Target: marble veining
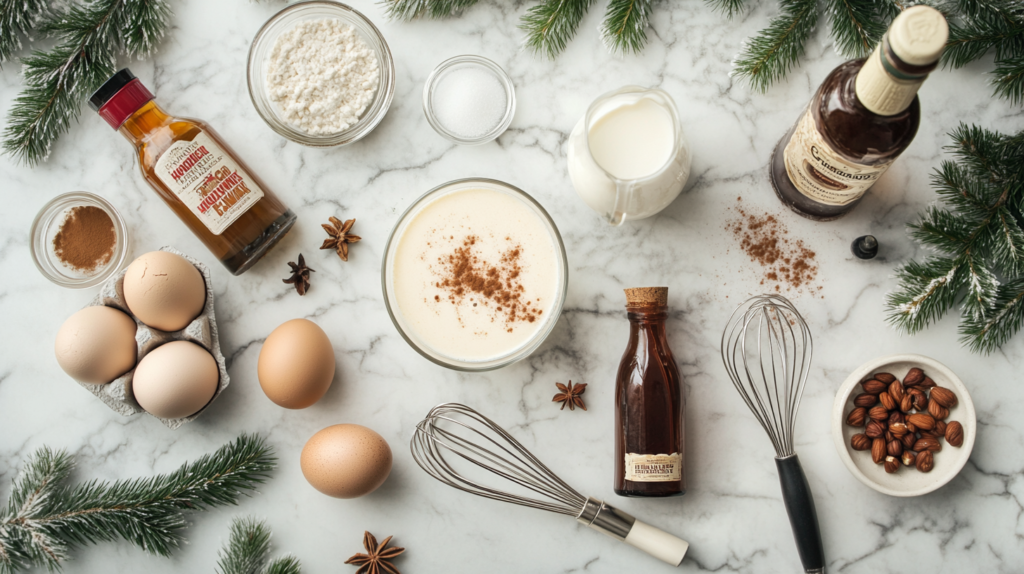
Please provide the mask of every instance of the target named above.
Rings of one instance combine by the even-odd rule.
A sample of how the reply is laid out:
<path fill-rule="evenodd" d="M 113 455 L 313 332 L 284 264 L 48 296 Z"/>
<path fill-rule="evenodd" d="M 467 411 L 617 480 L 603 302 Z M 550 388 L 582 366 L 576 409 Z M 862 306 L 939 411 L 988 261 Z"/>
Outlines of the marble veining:
<path fill-rule="evenodd" d="M 231 277 L 158 199 L 137 172 L 130 146 L 87 108 L 45 164 L 31 170 L 1 157 L 0 264 L 0 497 L 6 497 L 18 466 L 40 445 L 69 449 L 78 459 L 77 479 L 115 479 L 168 471 L 244 432 L 263 432 L 277 449 L 281 467 L 259 493 L 238 506 L 192 515 L 187 544 L 168 558 L 153 557 L 123 542 L 80 549 L 66 572 L 211 572 L 232 516 L 251 513 L 269 520 L 276 551 L 297 554 L 307 572 L 349 572 L 342 561 L 359 550 L 364 528 L 409 549 L 397 564 L 403 572 L 667 572 L 671 568 L 577 525 L 569 518 L 471 497 L 436 483 L 415 466 L 407 447 L 415 424 L 437 402 L 465 401 L 503 424 L 570 484 L 691 541 L 685 572 L 792 572 L 801 570 L 779 490 L 771 445 L 728 381 L 718 351 L 720 333 L 734 306 L 761 288 L 762 275 L 725 228 L 738 196 L 751 211 L 776 213 L 817 255 L 820 291 L 787 292 L 806 317 L 817 343 L 812 372 L 798 419 L 796 445 L 814 493 L 830 572 L 1018 572 L 1024 562 L 1024 403 L 1024 334 L 987 358 L 958 347 L 953 316 L 918 337 L 900 336 L 885 324 L 882 303 L 897 263 L 925 254 L 906 238 L 904 226 L 934 199 L 928 175 L 945 156 L 946 133 L 962 121 L 1011 132 L 1024 128 L 1022 109 L 989 97 L 988 59 L 959 71 L 937 70 L 921 89 L 923 120 L 916 140 L 856 211 L 837 223 L 817 224 L 784 212 L 767 183 L 767 162 L 777 139 L 791 126 L 826 73 L 841 62 L 820 25 L 801 65 L 764 95 L 729 77 L 732 57 L 778 8 L 764 1 L 730 20 L 701 2 L 655 3 L 649 46 L 642 55 L 611 56 L 599 42 L 603 6 L 597 3 L 564 54 L 554 61 L 523 52 L 517 22 L 526 5 L 485 0 L 451 21 L 389 22 L 372 0 L 351 1 L 380 27 L 394 54 L 398 82 L 388 117 L 365 140 L 341 149 L 310 149 L 284 141 L 260 120 L 249 100 L 244 74 L 251 36 L 284 2 L 232 0 L 174 1 L 173 28 L 155 58 L 127 63 L 171 113 L 207 119 L 297 214 L 300 222 L 283 244 L 243 277 Z M 27 240 L 34 213 L 55 194 L 74 190 L 99 192 L 119 209 L 129 224 L 135 256 L 168 244 L 206 262 L 212 270 L 221 340 L 233 383 L 202 417 L 174 432 L 145 415 L 123 418 L 66 378 L 53 357 L 52 340 L 61 322 L 95 294 L 56 288 L 33 269 Z M 529 359 L 492 373 L 466 374 L 446 370 L 423 359 L 402 340 L 386 314 L 380 287 L 380 264 L 388 234 L 402 211 L 419 195 L 445 181 L 472 176 L 499 178 L 532 193 L 553 216 L 567 247 L 571 278 L 565 308 L 550 338 Z M 979 434 L 969 465 L 948 486 L 921 498 L 895 499 L 872 491 L 850 476 L 835 452 L 829 429 L 833 393 L 849 372 L 870 357 L 910 351 L 938 358 L 964 379 L 977 407 Z M 693 150 L 693 175 L 684 193 L 659 216 L 609 228 L 575 196 L 566 170 L 566 139 L 589 102 L 600 94 L 630 83 L 663 88 L 674 97 Z M 622 287 L 670 285 L 669 337 L 687 384 L 687 495 L 671 500 L 623 500 L 611 493 L 614 371 L 627 336 Z M 421 112 L 422 83 L 435 65 L 456 54 L 482 54 L 506 68 L 517 88 L 518 110 L 509 130 L 494 143 L 458 148 L 432 131 Z M 264 339 L 277 324 L 296 317 L 311 318 L 326 330 L 335 348 L 338 375 L 323 401 L 304 411 L 287 411 L 272 404 L 259 390 L 255 364 Z M 368 425 L 387 438 L 395 454 L 394 472 L 382 488 L 368 497 L 346 501 L 325 498 L 305 483 L 297 463 L 301 447 L 317 430 L 342 421 Z M 353 232 L 363 237 L 346 264 L 330 251 L 318 251 L 328 215 L 358 219 Z M 554 381 L 587 382 L 587 412 L 557 410 Z M 311 292 L 301 299 L 281 279 L 300 251 L 314 269 Z M 5 117 L 22 83 L 17 63 L 0 70 L 0 111 Z M 866 232 L 879 237 L 882 254 L 870 263 L 853 259 L 848 243 Z"/>

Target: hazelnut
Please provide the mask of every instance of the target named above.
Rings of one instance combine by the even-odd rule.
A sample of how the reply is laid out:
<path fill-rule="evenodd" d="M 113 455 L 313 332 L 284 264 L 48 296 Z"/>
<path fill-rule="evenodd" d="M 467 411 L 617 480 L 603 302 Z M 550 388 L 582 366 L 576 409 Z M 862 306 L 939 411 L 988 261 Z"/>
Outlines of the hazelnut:
<path fill-rule="evenodd" d="M 889 411 L 895 410 L 897 407 L 897 403 L 888 392 L 884 393 L 881 393 L 878 397 L 880 404 L 884 408 Z"/>
<path fill-rule="evenodd" d="M 933 399 L 931 399 L 928 404 L 928 413 L 932 415 L 935 419 L 940 420 L 946 418 L 949 414 L 949 410 L 941 405 Z"/>
<path fill-rule="evenodd" d="M 918 429 L 927 431 L 933 429 L 935 425 L 935 420 L 930 414 L 920 413 L 915 413 L 907 416 L 908 423 L 911 424 Z"/>
<path fill-rule="evenodd" d="M 875 379 L 870 379 L 861 383 L 864 392 L 870 394 L 877 395 L 885 391 L 887 387 L 887 384 Z"/>
<path fill-rule="evenodd" d="M 932 452 L 928 451 L 923 451 L 918 454 L 916 458 L 915 465 L 918 471 L 926 473 L 930 472 L 934 466 L 934 461 Z"/>
<path fill-rule="evenodd" d="M 882 405 L 877 405 L 868 410 L 868 415 L 872 420 L 879 421 L 884 421 L 888 419 L 889 415 L 888 410 Z"/>
<path fill-rule="evenodd" d="M 899 423 L 905 423 L 905 415 L 898 411 L 894 411 L 890 413 L 888 422 L 889 426 Z"/>
<path fill-rule="evenodd" d="M 889 430 L 893 435 L 897 437 L 901 437 L 908 433 L 907 424 L 900 422 L 890 424 Z"/>
<path fill-rule="evenodd" d="M 936 383 L 929 377 L 925 376 L 924 380 L 918 386 L 925 389 L 935 387 Z"/>
<path fill-rule="evenodd" d="M 954 393 L 948 389 L 936 386 L 937 387 L 932 388 L 930 394 L 931 400 L 948 409 L 955 407 L 958 403 L 958 399 Z"/>
<path fill-rule="evenodd" d="M 882 463 L 887 453 L 886 445 L 884 439 L 880 438 L 874 438 L 871 449 L 872 459 L 876 464 Z"/>
<path fill-rule="evenodd" d="M 857 395 L 853 401 L 855 406 L 860 407 L 871 407 L 875 405 L 878 401 L 878 396 L 866 393 L 864 393 Z"/>
<path fill-rule="evenodd" d="M 852 410 L 847 417 L 846 424 L 853 427 L 860 427 L 864 426 L 867 418 L 867 409 L 863 407 L 857 407 Z"/>
<path fill-rule="evenodd" d="M 934 432 L 937 436 L 944 437 L 946 431 L 947 425 L 946 421 L 938 420 L 935 427 L 932 432 Z"/>
<path fill-rule="evenodd" d="M 927 409 L 928 399 L 924 392 L 917 388 L 914 388 L 909 391 L 912 397 L 913 403 L 913 407 L 918 410 L 923 411 Z"/>
<path fill-rule="evenodd" d="M 916 442 L 917 439 L 914 433 L 909 432 L 899 437 L 904 446 L 905 450 L 908 450 L 912 448 Z"/>
<path fill-rule="evenodd" d="M 905 413 L 910 412 L 913 408 L 913 395 L 907 394 L 902 398 L 900 405 L 900 410 Z"/>
<path fill-rule="evenodd" d="M 901 441 L 897 439 L 894 439 L 887 442 L 887 454 L 891 457 L 898 457 L 902 455 L 903 450 L 903 446 Z"/>
<path fill-rule="evenodd" d="M 889 373 L 876 373 L 873 377 L 877 380 L 888 385 L 889 384 L 896 380 L 895 376 Z"/>
<path fill-rule="evenodd" d="M 912 451 L 908 450 L 904 450 L 901 459 L 904 465 L 909 466 L 914 466 L 916 461 L 916 454 Z"/>
<path fill-rule="evenodd" d="M 903 380 L 903 385 L 909 387 L 919 385 L 925 378 L 923 371 L 919 368 L 911 368 Z"/>
<path fill-rule="evenodd" d="M 912 450 L 919 452 L 937 452 L 941 450 L 941 444 L 934 438 L 930 437 L 926 437 L 917 440 L 912 448 Z"/>
<path fill-rule="evenodd" d="M 869 437 L 874 439 L 882 437 L 886 431 L 885 426 L 881 423 L 877 421 L 872 420 L 867 423 L 865 430 L 865 434 Z"/>
<path fill-rule="evenodd" d="M 962 446 L 964 439 L 964 433 L 962 425 L 957 421 L 952 421 L 946 426 L 945 433 L 945 437 L 950 446 L 957 447 Z"/>
<path fill-rule="evenodd" d="M 856 434 L 851 437 L 851 446 L 854 450 L 861 451 L 870 449 L 872 445 L 872 440 L 866 434 L 860 433 L 861 434 Z"/>
<path fill-rule="evenodd" d="M 884 460 L 884 468 L 885 472 L 891 474 L 896 472 L 899 468 L 899 462 L 897 458 L 892 456 L 887 456 Z"/>
<path fill-rule="evenodd" d="M 900 404 L 902 400 L 906 393 L 903 385 L 899 380 L 894 381 L 889 385 L 888 392 L 894 400 L 896 404 Z"/>

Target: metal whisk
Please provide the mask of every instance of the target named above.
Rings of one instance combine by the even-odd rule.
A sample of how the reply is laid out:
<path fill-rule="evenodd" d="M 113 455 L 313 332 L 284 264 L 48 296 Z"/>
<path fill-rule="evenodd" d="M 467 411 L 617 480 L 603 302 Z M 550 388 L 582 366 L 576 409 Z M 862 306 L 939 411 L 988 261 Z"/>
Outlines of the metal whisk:
<path fill-rule="evenodd" d="M 776 450 L 776 460 L 783 496 L 804 570 L 809 573 L 824 573 L 824 555 L 814 503 L 807 481 L 793 446 L 795 419 L 809 371 L 813 348 L 812 336 L 803 318 L 790 301 L 778 295 L 760 295 L 747 300 L 734 312 L 723 334 L 721 352 L 726 369 L 736 389 L 769 436 Z"/>
<path fill-rule="evenodd" d="M 479 496 L 575 517 L 578 522 L 640 549 L 675 566 L 680 564 L 688 548 L 688 543 L 592 497 L 585 497 L 563 481 L 499 425 L 468 406 L 454 403 L 446 403 L 433 408 L 418 425 L 411 442 L 412 455 L 421 468 L 436 479 L 450 486 Z M 484 476 L 499 477 L 512 483 L 523 494 L 518 494 L 484 484 L 469 476 L 474 471 Z"/>

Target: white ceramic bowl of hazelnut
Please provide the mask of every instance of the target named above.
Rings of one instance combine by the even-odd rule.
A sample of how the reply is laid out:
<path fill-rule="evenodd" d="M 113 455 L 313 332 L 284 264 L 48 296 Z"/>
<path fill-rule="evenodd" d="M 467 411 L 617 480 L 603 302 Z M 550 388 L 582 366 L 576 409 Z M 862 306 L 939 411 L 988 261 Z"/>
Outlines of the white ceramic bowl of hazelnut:
<path fill-rule="evenodd" d="M 964 384 L 950 369 L 933 359 L 921 355 L 905 354 L 880 357 L 867 362 L 851 373 L 838 390 L 834 404 L 832 425 L 833 437 L 839 456 L 853 475 L 864 484 L 884 494 L 901 497 L 919 496 L 936 490 L 951 481 L 965 465 L 972 451 L 977 429 L 974 405 Z"/>

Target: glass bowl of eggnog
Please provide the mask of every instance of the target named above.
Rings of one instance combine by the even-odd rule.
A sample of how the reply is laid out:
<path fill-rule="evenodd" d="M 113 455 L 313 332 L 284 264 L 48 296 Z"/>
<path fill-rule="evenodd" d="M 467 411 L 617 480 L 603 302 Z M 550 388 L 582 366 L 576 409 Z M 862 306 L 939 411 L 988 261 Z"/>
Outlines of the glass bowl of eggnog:
<path fill-rule="evenodd" d="M 425 358 L 448 368 L 465 371 L 492 370 L 514 363 L 535 351 L 555 327 L 566 295 L 568 274 L 566 252 L 555 223 L 545 209 L 527 193 L 507 183 L 491 179 L 473 178 L 447 182 L 422 195 L 404 212 L 389 237 L 382 266 L 382 283 L 386 306 L 394 324 L 405 340 Z"/>

